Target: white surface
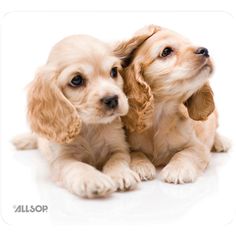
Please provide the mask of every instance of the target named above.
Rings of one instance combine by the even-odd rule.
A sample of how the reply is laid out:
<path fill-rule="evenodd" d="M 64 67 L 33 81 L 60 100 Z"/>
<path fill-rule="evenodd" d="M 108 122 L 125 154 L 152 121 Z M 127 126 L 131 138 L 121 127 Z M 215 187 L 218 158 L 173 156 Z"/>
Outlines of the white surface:
<path fill-rule="evenodd" d="M 5 221 L 10 224 L 37 224 L 40 220 L 40 224 L 72 224 L 76 225 L 89 224 L 154 224 L 167 223 L 190 224 L 198 223 L 198 225 L 226 225 L 232 223 L 236 216 L 236 193 L 235 184 L 236 174 L 235 169 L 236 163 L 234 146 L 228 154 L 214 154 L 210 165 L 205 174 L 192 184 L 174 186 L 160 182 L 158 178 L 154 181 L 142 183 L 136 191 L 124 193 L 115 193 L 110 198 L 101 200 L 84 200 L 72 195 L 65 190 L 58 188 L 50 181 L 46 163 L 37 151 L 29 151 L 19 152 L 14 150 L 9 141 L 15 135 L 28 130 L 25 115 L 25 87 L 33 78 L 36 68 L 45 62 L 50 49 L 56 42 L 67 35 L 81 33 L 90 34 L 107 41 L 125 38 L 131 35 L 136 30 L 146 24 L 153 23 L 170 28 L 186 36 L 196 43 L 207 47 L 216 64 L 216 72 L 212 79 L 212 85 L 215 92 L 215 97 L 220 115 L 220 131 L 234 142 L 235 138 L 235 118 L 234 101 L 236 101 L 235 84 L 235 67 L 234 63 L 235 37 L 231 29 L 235 28 L 233 18 L 225 13 L 128 13 L 41 13 L 13 13 L 4 16 L 2 28 L 1 67 L 1 171 L 1 186 L 2 214 Z M 48 204 L 49 208 L 48 213 L 33 214 L 14 213 L 13 206 L 20 204 Z"/>

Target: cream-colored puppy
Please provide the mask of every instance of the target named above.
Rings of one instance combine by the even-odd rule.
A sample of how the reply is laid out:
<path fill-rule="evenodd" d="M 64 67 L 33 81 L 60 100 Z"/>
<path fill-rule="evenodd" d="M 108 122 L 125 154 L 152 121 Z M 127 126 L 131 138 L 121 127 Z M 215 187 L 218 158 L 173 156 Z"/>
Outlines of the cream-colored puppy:
<path fill-rule="evenodd" d="M 160 166 L 165 166 L 160 173 L 162 179 L 167 182 L 172 183 L 185 183 L 194 181 L 207 166 L 209 162 L 211 148 L 219 152 L 228 150 L 228 144 L 216 133 L 217 123 L 217 115 L 215 109 L 212 90 L 209 85 L 208 80 L 213 71 L 213 67 L 208 50 L 205 48 L 196 46 L 180 35 L 167 29 L 151 25 L 141 30 L 131 39 L 120 43 L 117 48 L 116 54 L 124 58 L 123 66 L 127 68 L 123 71 L 123 76 L 125 83 L 125 91 L 129 99 L 130 109 L 128 115 L 123 119 L 127 129 L 128 139 L 132 153 L 132 167 L 139 175 L 143 180 L 155 178 L 155 167 Z M 127 54 L 129 48 L 134 38 L 140 41 L 139 46 L 131 51 Z"/>
<path fill-rule="evenodd" d="M 134 189 L 139 181 L 138 175 L 129 168 L 130 158 L 120 117 L 128 113 L 128 101 L 122 90 L 123 86 L 123 80 L 119 72 L 121 68 L 120 59 L 115 56 L 109 45 L 89 36 L 78 35 L 65 38 L 54 46 L 45 65 L 39 70 L 29 89 L 28 98 L 28 117 L 31 128 L 38 136 L 31 135 L 21 136 L 13 140 L 16 147 L 22 149 L 38 147 L 49 162 L 54 181 L 73 193 L 88 198 L 105 196 L 116 190 Z"/>

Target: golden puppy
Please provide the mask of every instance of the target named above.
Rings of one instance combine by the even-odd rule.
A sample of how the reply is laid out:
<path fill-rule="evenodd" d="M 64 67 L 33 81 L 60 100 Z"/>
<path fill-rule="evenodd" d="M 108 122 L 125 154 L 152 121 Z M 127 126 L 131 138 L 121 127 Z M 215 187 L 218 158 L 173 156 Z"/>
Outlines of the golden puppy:
<path fill-rule="evenodd" d="M 18 149 L 25 149 L 38 147 L 50 163 L 53 180 L 73 193 L 88 198 L 104 196 L 116 190 L 134 189 L 140 180 L 136 173 L 129 168 L 130 158 L 120 117 L 128 113 L 128 101 L 122 90 L 123 86 L 123 80 L 119 73 L 121 67 L 119 58 L 114 56 L 110 46 L 90 36 L 79 35 L 65 38 L 53 47 L 46 64 L 38 72 L 30 87 L 28 95 L 28 117 L 31 128 L 38 136 L 31 135 L 21 136 L 12 141 Z"/>
<path fill-rule="evenodd" d="M 207 166 L 209 162 L 211 148 L 219 152 L 228 150 L 228 144 L 216 133 L 217 123 L 217 116 L 214 105 L 213 94 L 208 82 L 210 75 L 212 74 L 213 68 L 209 53 L 206 48 L 196 46 L 183 37 L 167 29 L 151 25 L 143 29 L 136 34 L 133 39 L 122 42 L 117 46 L 116 54 L 124 58 L 123 66 L 127 68 L 123 71 L 123 76 L 125 83 L 125 91 L 129 99 L 130 110 L 127 116 L 123 119 L 127 129 L 128 139 L 132 153 L 132 167 L 139 175 L 142 180 L 151 179 L 155 177 L 155 167 L 164 165 L 165 167 L 161 172 L 161 179 L 170 183 L 185 183 L 194 181 Z M 129 50 L 134 38 L 140 41 L 138 47 Z"/>

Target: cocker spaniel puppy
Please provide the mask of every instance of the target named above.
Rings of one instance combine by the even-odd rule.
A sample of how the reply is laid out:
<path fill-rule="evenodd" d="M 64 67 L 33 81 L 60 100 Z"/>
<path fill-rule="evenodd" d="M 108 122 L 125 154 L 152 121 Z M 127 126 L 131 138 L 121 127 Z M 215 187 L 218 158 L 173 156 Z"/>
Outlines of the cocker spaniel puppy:
<path fill-rule="evenodd" d="M 229 148 L 228 143 L 216 132 L 217 126 L 217 114 L 215 108 L 213 97 L 213 93 L 208 82 L 209 78 L 213 71 L 213 67 L 208 50 L 206 48 L 196 46 L 180 35 L 167 29 L 152 25 L 141 29 L 133 38 L 144 38 L 136 48 L 129 49 L 132 45 L 132 39 L 119 43 L 116 49 L 116 54 L 123 58 L 123 66 L 126 67 L 123 73 L 123 77 L 125 82 L 125 91 L 129 99 L 130 110 L 128 114 L 123 120 L 127 129 L 128 139 L 132 152 L 132 169 L 136 171 L 142 180 L 153 179 L 155 176 L 155 167 L 160 166 L 165 166 L 160 173 L 162 180 L 171 183 L 185 183 L 194 181 L 207 166 L 209 162 L 210 152 L 213 149 L 218 152 L 225 151 Z"/>
<path fill-rule="evenodd" d="M 29 89 L 28 96 L 28 117 L 31 128 L 36 135 L 19 136 L 12 141 L 18 149 L 25 149 L 38 147 L 49 162 L 53 179 L 57 183 L 78 196 L 90 198 L 105 196 L 116 190 L 134 189 L 140 180 L 138 175 L 129 168 L 130 157 L 120 117 L 128 113 L 128 103 L 127 98 L 123 92 L 123 80 L 119 72 L 121 68 L 120 60 L 113 52 L 110 46 L 90 36 L 80 35 L 65 38 L 54 46 L 45 65 L 37 72 L 36 76 Z M 137 46 L 136 42 L 131 48 Z"/>

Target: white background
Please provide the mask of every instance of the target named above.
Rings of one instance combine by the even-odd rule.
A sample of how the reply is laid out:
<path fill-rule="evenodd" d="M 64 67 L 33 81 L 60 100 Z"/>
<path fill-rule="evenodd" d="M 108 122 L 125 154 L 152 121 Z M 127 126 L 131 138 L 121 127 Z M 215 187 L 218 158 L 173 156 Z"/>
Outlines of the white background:
<path fill-rule="evenodd" d="M 68 35 L 81 33 L 90 34 L 107 41 L 125 38 L 131 35 L 135 31 L 146 24 L 153 23 L 170 28 L 186 36 L 198 44 L 208 47 L 209 51 L 215 62 L 216 70 L 211 82 L 215 93 L 215 97 L 220 115 L 220 130 L 235 143 L 235 119 L 234 102 L 236 98 L 234 85 L 235 75 L 234 57 L 235 51 L 235 36 L 233 30 L 235 26 L 235 20 L 231 15 L 225 12 L 140 12 L 136 13 L 132 12 L 89 12 L 44 13 L 32 12 L 12 12 L 4 16 L 2 20 L 1 51 L 1 169 L 1 210 L 4 221 L 8 224 L 29 226 L 30 225 L 52 225 L 55 229 L 55 225 L 67 224 L 73 229 L 91 229 L 90 225 L 97 225 L 114 224 L 113 230 L 124 225 L 133 225 L 136 229 L 142 225 L 146 230 L 151 229 L 158 233 L 158 229 L 163 225 L 166 232 L 169 224 L 182 227 L 181 230 L 188 229 L 209 227 L 213 228 L 234 226 L 236 214 L 236 195 L 234 179 L 236 179 L 235 164 L 235 150 L 234 146 L 228 154 L 217 154 L 212 157 L 212 161 L 207 171 L 196 183 L 178 186 L 161 183 L 158 178 L 152 182 L 142 183 L 137 191 L 126 193 L 116 193 L 111 198 L 104 200 L 82 200 L 57 187 L 50 181 L 46 163 L 37 151 L 16 152 L 8 141 L 15 135 L 28 130 L 25 115 L 25 87 L 33 78 L 35 70 L 45 62 L 50 49 L 59 40 Z M 19 204 L 48 204 L 49 212 L 45 214 L 19 214 L 13 213 L 13 206 Z M 52 6 L 51 10 L 63 10 L 60 4 Z M 83 9 L 93 10 L 95 6 L 91 4 Z M 158 9 L 155 2 L 154 7 L 144 8 L 151 10 Z M 11 11 L 11 5 L 5 8 Z M 65 9 L 73 9 L 66 5 Z"/>

